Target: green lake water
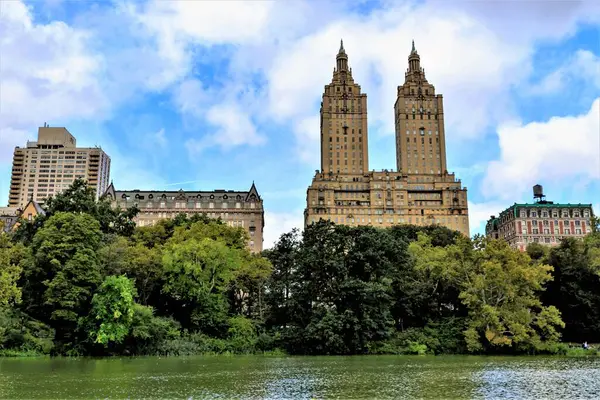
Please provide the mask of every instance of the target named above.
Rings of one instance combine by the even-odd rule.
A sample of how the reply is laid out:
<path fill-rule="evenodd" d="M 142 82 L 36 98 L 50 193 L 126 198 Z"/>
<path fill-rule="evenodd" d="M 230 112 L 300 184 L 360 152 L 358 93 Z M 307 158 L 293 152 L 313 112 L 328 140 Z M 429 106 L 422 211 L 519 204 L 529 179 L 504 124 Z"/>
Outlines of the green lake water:
<path fill-rule="evenodd" d="M 0 359 L 0 397 L 13 399 L 86 398 L 104 399 L 112 398 L 250 399 L 304 399 L 323 398 L 346 399 L 373 398 L 466 398 L 539 399 L 552 398 L 563 399 L 600 398 L 600 358 L 519 357 L 429 356 L 297 357 L 224 357 L 217 357 L 72 359 Z"/>

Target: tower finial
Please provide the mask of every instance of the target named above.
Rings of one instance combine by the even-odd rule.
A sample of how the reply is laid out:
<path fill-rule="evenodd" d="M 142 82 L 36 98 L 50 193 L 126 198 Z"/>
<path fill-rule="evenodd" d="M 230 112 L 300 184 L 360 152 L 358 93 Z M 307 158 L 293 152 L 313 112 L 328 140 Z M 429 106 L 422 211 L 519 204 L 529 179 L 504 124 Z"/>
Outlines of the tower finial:
<path fill-rule="evenodd" d="M 345 50 L 343 44 L 343 39 L 341 39 L 340 42 L 340 46 L 339 53 L 345 53 Z"/>
<path fill-rule="evenodd" d="M 414 53 L 416 52 L 414 40 L 413 38 L 412 43 L 412 52 Z"/>

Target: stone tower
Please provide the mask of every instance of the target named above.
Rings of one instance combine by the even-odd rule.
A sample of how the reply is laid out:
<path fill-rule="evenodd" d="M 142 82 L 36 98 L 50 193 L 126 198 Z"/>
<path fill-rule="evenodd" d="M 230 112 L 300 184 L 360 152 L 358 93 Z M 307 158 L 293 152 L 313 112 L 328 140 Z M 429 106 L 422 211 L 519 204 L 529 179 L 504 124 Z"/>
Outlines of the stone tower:
<path fill-rule="evenodd" d="M 348 64 L 348 57 L 345 51 L 342 40 L 336 59 L 336 65 L 331 83 L 325 86 L 320 110 L 321 150 L 321 172 L 341 174 L 361 174 L 368 171 L 368 137 L 367 114 L 367 95 L 361 92 L 361 87 L 354 82 L 351 69 Z"/>
<path fill-rule="evenodd" d="M 408 58 L 409 66 L 405 74 L 405 83 L 397 88 L 397 99 L 394 107 L 395 113 L 396 148 L 397 170 L 407 174 L 439 175 L 447 173 L 445 140 L 443 100 L 442 94 L 436 94 L 434 86 L 427 81 L 424 70 L 420 65 L 420 58 L 415 48 L 413 40 L 412 50 Z"/>
<path fill-rule="evenodd" d="M 424 71 L 420 66 L 420 58 L 414 46 L 409 56 L 409 67 L 405 75 L 405 83 L 399 87 L 395 107 L 397 170 L 369 171 L 368 166 L 367 104 L 366 97 L 352 78 L 352 71 L 348 65 L 348 57 L 342 44 L 337 55 L 332 82 L 326 86 L 321 105 L 321 169 L 317 170 L 307 191 L 307 206 L 304 213 L 305 227 L 320 220 L 353 226 L 363 225 L 385 227 L 401 224 L 411 224 L 419 226 L 436 225 L 445 226 L 469 236 L 467 190 L 454 175 L 446 171 L 445 141 L 442 96 L 436 95 L 434 87 L 426 81 Z"/>

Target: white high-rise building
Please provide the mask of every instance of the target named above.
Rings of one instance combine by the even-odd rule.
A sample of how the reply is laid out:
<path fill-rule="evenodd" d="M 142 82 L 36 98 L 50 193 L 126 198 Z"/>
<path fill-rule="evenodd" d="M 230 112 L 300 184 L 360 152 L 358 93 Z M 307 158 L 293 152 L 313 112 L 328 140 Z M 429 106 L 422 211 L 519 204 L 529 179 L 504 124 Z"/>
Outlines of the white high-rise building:
<path fill-rule="evenodd" d="M 23 208 L 32 199 L 40 203 L 50 196 L 56 194 L 69 187 L 77 177 L 87 181 L 89 186 L 94 189 L 97 198 L 105 192 L 109 185 L 110 167 L 110 158 L 100 147 L 86 148 L 77 148 L 75 138 L 65 127 L 49 127 L 45 126 L 38 129 L 38 140 L 34 142 L 27 142 L 26 147 L 16 147 L 14 151 L 11 181 L 9 196 L 9 207 Z"/>

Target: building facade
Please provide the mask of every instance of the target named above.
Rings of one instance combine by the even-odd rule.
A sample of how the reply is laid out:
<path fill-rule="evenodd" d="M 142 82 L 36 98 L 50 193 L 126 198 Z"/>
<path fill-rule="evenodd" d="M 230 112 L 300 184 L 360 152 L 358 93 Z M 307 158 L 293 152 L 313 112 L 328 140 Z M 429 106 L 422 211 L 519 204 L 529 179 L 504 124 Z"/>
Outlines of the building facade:
<path fill-rule="evenodd" d="M 86 180 L 89 186 L 94 189 L 97 198 L 106 191 L 109 183 L 110 167 L 110 158 L 100 147 L 88 148 L 80 148 L 76 146 L 76 140 L 66 128 L 45 126 L 38 129 L 38 140 L 34 142 L 27 142 L 26 147 L 16 147 L 14 151 L 9 199 L 9 207 L 24 208 L 31 198 L 40 203 L 47 198 L 69 187 L 75 179 L 80 178 Z"/>
<path fill-rule="evenodd" d="M 0 233 L 7 233 L 11 231 L 19 219 L 21 214 L 21 210 L 15 207 L 0 207 Z"/>
<path fill-rule="evenodd" d="M 262 251 L 263 247 L 264 216 L 263 201 L 253 183 L 249 191 L 218 190 L 212 191 L 166 191 L 116 190 L 111 182 L 105 194 L 115 207 L 126 208 L 136 205 L 140 210 L 135 219 L 137 226 L 150 226 L 161 219 L 172 218 L 179 214 L 183 213 L 189 216 L 196 213 L 203 213 L 212 218 L 219 218 L 229 226 L 244 228 L 250 237 L 249 244 L 250 250 L 257 253 Z"/>
<path fill-rule="evenodd" d="M 539 243 L 543 245 L 552 246 L 560 244 L 561 239 L 569 237 L 580 238 L 592 232 L 591 218 L 595 215 L 591 204 L 561 204 L 544 200 L 540 185 L 536 185 L 534 188 L 535 200 L 532 204 L 514 204 L 500 213 L 498 217 L 492 215 L 486 225 L 486 237 L 506 240 L 511 247 L 524 251 L 529 243 Z"/>
<path fill-rule="evenodd" d="M 368 171 L 368 154 L 367 97 L 352 77 L 352 71 L 348 64 L 348 57 L 342 44 L 336 58 L 336 66 L 331 84 L 325 86 L 321 108 L 321 171 L 317 170 L 307 193 L 307 206 L 305 210 L 305 226 L 322 219 L 348 225 L 369 225 L 385 227 L 400 224 L 428 225 L 437 224 L 469 235 L 467 190 L 455 176 L 447 171 L 446 162 L 444 120 L 442 97 L 426 79 L 413 43 L 404 85 L 398 87 L 395 107 L 397 170 Z"/>

